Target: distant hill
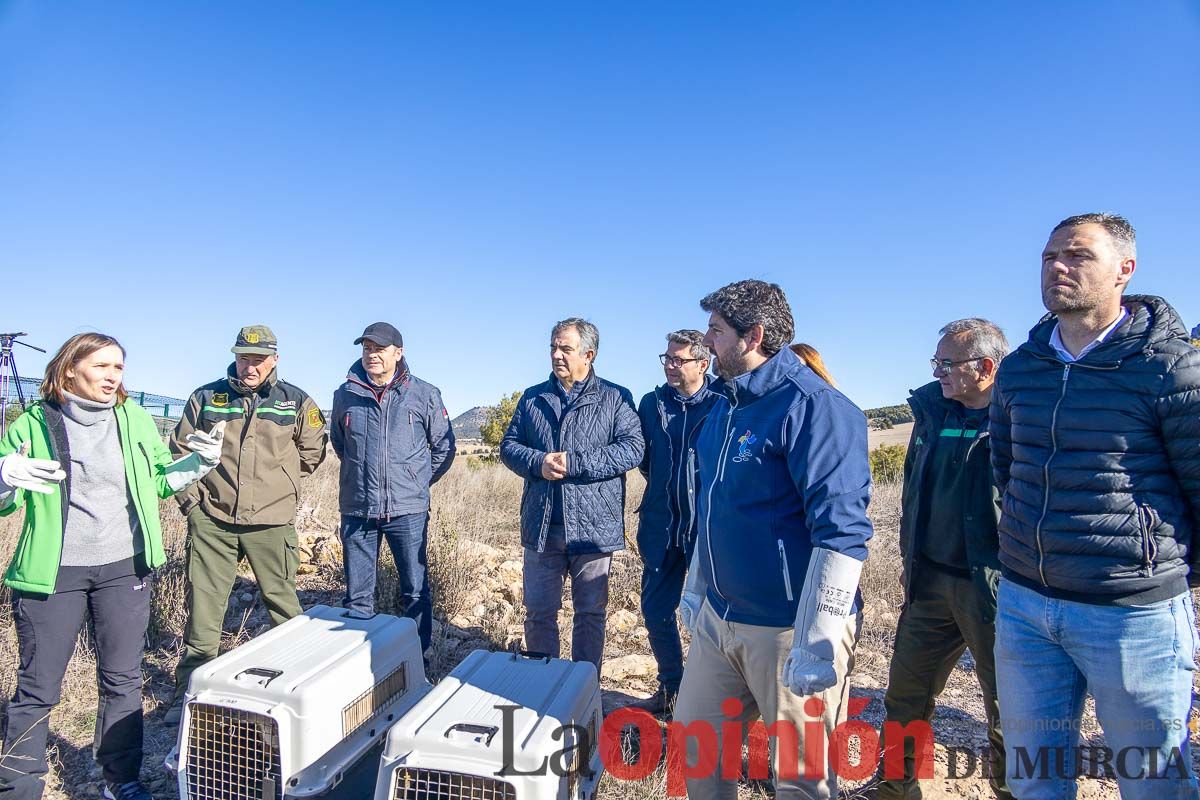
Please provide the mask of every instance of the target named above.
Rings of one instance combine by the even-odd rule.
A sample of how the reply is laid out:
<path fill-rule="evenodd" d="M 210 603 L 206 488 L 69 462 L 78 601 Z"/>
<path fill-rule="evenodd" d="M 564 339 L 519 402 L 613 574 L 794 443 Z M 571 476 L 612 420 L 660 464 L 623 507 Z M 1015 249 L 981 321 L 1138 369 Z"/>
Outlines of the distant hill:
<path fill-rule="evenodd" d="M 868 420 L 884 420 L 891 425 L 897 425 L 912 422 L 913 418 L 911 411 L 911 407 L 907 403 L 899 405 L 889 406 L 865 410 L 864 413 Z"/>
<path fill-rule="evenodd" d="M 486 420 L 487 407 L 479 406 L 470 409 L 454 418 L 451 422 L 455 437 L 461 439 L 481 439 L 480 427 Z"/>

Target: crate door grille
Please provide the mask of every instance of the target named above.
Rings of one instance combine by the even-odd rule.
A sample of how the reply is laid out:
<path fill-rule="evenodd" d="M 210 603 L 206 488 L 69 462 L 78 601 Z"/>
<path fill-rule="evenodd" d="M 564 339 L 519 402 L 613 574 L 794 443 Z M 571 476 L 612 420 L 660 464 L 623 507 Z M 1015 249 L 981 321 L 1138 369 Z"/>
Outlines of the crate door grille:
<path fill-rule="evenodd" d="M 282 800 L 281 768 L 278 729 L 275 719 L 242 710 L 193 702 L 189 707 L 190 714 L 187 738 L 186 773 L 188 800 Z"/>
<path fill-rule="evenodd" d="M 395 771 L 393 800 L 516 800 L 516 791 L 511 783 L 490 777 L 422 768 L 409 768 L 401 766 Z"/>

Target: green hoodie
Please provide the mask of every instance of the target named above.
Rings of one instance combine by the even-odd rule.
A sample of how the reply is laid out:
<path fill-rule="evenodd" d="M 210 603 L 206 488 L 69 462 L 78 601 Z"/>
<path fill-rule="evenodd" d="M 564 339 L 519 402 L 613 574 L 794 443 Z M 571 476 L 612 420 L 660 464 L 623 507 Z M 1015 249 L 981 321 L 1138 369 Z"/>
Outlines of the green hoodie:
<path fill-rule="evenodd" d="M 26 511 L 23 527 L 3 582 L 11 588 L 31 593 L 50 594 L 54 593 L 59 566 L 70 481 L 70 462 L 64 450 L 66 438 L 60 412 L 53 404 L 38 402 L 11 425 L 0 443 L 0 458 L 13 452 L 27 440 L 30 444 L 29 457 L 59 460 L 68 477 L 49 494 L 17 489 L 7 505 L 0 509 L 0 516 L 7 516 L 23 506 Z M 124 461 L 127 483 L 136 511 L 143 540 L 143 552 L 149 568 L 156 568 L 165 561 L 159 516 L 159 500 L 174 494 L 165 477 L 173 459 L 152 417 L 133 401 L 127 400 L 114 408 Z"/>

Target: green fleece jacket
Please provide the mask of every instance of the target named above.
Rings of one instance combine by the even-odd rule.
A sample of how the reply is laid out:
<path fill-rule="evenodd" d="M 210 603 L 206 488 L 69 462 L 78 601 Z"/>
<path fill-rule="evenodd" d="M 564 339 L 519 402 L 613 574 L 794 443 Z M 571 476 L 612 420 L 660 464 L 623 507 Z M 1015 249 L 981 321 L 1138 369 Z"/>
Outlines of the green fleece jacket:
<path fill-rule="evenodd" d="M 67 438 L 60 411 L 54 403 L 38 402 L 11 425 L 0 443 L 0 457 L 10 454 L 26 441 L 30 443 L 29 457 L 58 460 L 68 476 L 50 495 L 18 489 L 0 512 L 0 516 L 11 514 L 23 507 L 26 511 L 22 530 L 3 582 L 11 588 L 31 593 L 52 594 L 55 590 L 63 539 L 71 477 Z M 123 456 L 127 483 L 136 511 L 143 543 L 143 553 L 149 567 L 156 568 L 165 561 L 159 515 L 159 500 L 174 494 L 166 479 L 173 460 L 152 417 L 133 401 L 127 400 L 114 408 Z"/>

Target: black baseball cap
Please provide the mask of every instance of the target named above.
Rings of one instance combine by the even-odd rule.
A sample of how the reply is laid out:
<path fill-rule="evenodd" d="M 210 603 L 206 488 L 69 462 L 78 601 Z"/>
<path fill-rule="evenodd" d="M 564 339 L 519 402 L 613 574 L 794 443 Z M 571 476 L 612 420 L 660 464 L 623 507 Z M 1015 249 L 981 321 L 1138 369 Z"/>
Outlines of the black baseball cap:
<path fill-rule="evenodd" d="M 377 322 L 368 325 L 361 336 L 354 340 L 354 344 L 359 345 L 365 340 L 369 340 L 382 347 L 392 345 L 403 347 L 402 335 L 394 326 L 385 322 Z"/>

